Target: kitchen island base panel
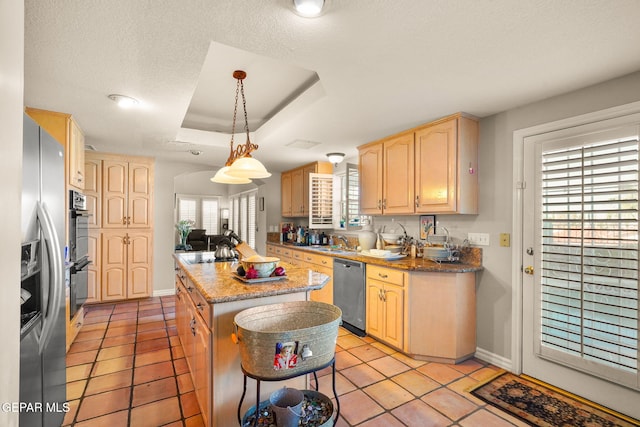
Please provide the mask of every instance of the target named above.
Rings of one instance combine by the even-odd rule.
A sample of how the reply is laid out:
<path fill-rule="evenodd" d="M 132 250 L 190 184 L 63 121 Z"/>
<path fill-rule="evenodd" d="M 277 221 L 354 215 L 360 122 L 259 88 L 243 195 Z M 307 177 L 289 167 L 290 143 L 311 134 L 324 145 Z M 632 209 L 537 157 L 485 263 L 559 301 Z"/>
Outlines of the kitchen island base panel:
<path fill-rule="evenodd" d="M 244 375 L 241 368 L 241 360 L 239 346 L 232 341 L 231 335 L 234 331 L 234 316 L 247 308 L 270 304 L 294 301 L 308 301 L 308 296 L 306 292 L 296 293 L 214 304 L 211 306 L 213 311 L 213 350 L 213 400 L 212 425 L 217 426 L 229 425 L 230 420 L 237 420 L 238 405 L 242 396 Z M 263 399 L 275 391 L 285 386 L 302 390 L 309 388 L 307 375 L 276 382 L 263 382 L 261 386 L 261 395 Z M 256 396 L 256 381 L 248 381 L 247 396 Z M 249 398 L 241 409 L 241 413 L 245 414 L 254 403 Z"/>

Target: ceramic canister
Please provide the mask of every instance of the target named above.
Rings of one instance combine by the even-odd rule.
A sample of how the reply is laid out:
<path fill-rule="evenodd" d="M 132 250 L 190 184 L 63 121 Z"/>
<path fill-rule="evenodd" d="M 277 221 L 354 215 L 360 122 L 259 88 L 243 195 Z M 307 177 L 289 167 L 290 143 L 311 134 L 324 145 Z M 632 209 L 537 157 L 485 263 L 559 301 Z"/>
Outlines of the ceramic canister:
<path fill-rule="evenodd" d="M 358 232 L 359 245 L 362 250 L 369 250 L 374 248 L 376 243 L 376 237 L 377 237 L 376 233 L 372 231 L 372 226 L 363 226 L 362 230 Z"/>

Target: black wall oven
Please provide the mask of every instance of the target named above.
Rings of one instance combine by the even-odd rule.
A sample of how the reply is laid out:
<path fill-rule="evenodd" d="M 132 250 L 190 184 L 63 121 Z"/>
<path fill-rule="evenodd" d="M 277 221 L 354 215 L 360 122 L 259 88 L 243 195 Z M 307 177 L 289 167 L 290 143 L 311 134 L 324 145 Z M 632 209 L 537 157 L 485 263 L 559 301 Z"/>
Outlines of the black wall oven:
<path fill-rule="evenodd" d="M 86 208 L 86 198 L 83 194 L 74 190 L 70 190 L 69 201 L 70 199 L 69 214 L 69 260 L 71 264 L 70 273 L 70 317 L 72 318 L 86 300 L 88 295 L 88 267 L 91 262 L 88 255 L 88 224 L 90 215 Z"/>

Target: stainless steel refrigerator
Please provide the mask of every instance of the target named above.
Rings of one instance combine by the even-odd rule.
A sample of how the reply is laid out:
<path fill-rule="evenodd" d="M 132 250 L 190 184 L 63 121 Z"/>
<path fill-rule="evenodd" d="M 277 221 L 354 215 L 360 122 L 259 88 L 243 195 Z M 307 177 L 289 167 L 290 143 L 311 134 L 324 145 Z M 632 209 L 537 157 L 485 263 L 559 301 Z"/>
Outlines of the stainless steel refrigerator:
<path fill-rule="evenodd" d="M 22 216 L 21 280 L 20 412 L 20 426 L 61 426 L 66 408 L 66 377 L 65 354 L 66 350 L 65 293 L 65 269 L 63 252 L 66 208 L 65 203 L 64 148 L 25 114 L 24 121 Z"/>

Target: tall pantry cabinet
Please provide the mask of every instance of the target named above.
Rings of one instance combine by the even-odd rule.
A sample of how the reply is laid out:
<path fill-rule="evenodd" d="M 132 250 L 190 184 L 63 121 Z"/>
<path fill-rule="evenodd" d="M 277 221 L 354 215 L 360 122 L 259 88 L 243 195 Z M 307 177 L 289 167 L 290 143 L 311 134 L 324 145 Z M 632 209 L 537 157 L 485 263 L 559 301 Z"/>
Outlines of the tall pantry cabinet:
<path fill-rule="evenodd" d="M 89 276 L 89 302 L 111 301 L 151 296 L 152 290 L 153 199 L 153 159 L 144 157 L 123 156 L 104 153 L 87 152 L 85 162 L 86 177 L 87 181 L 85 191 L 88 207 L 95 214 L 90 233 L 90 251 L 96 251 L 91 255 L 95 262 Z"/>

